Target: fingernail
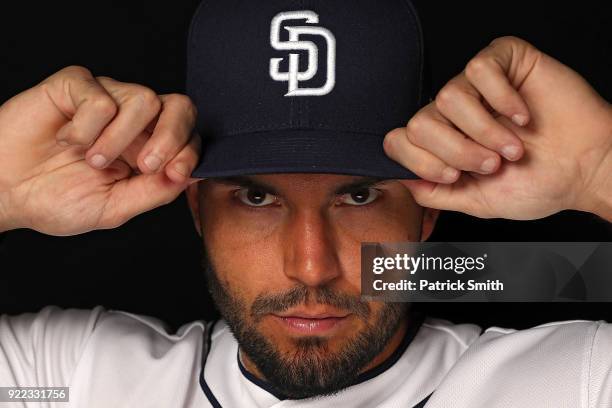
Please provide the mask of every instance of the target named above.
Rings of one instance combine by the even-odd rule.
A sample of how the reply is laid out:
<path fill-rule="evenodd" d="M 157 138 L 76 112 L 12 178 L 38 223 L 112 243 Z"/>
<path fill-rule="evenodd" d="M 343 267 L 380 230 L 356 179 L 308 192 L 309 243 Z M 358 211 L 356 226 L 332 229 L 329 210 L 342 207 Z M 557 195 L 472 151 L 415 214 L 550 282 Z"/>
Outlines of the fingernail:
<path fill-rule="evenodd" d="M 190 174 L 188 174 L 189 170 L 186 164 L 182 163 L 176 163 L 174 167 L 175 171 L 184 176 L 186 177 Z"/>
<path fill-rule="evenodd" d="M 519 126 L 523 126 L 527 124 L 528 118 L 526 115 L 522 114 L 516 114 L 512 116 L 512 120 L 515 124 Z"/>
<path fill-rule="evenodd" d="M 104 167 L 107 162 L 106 158 L 102 155 L 101 154 L 97 154 L 92 157 L 91 157 L 90 161 L 91 165 L 97 168 L 101 168 Z"/>
<path fill-rule="evenodd" d="M 448 167 L 443 170 L 442 175 L 442 179 L 447 182 L 453 182 L 457 179 L 459 175 L 459 171 L 457 169 L 450 167 Z"/>
<path fill-rule="evenodd" d="M 509 160 L 514 160 L 518 158 L 520 152 L 520 148 L 518 146 L 512 145 L 507 145 L 502 148 L 502 153 L 505 158 Z"/>
<path fill-rule="evenodd" d="M 482 162 L 480 169 L 484 172 L 488 173 L 492 172 L 495 168 L 497 164 L 497 159 L 495 158 L 489 158 Z"/>
<path fill-rule="evenodd" d="M 60 140 L 57 142 L 59 146 L 65 147 L 70 145 L 68 141 L 64 140 Z"/>
<path fill-rule="evenodd" d="M 154 171 L 158 170 L 162 162 L 162 160 L 158 157 L 154 155 L 148 155 L 144 160 L 145 165 L 151 170 Z"/>

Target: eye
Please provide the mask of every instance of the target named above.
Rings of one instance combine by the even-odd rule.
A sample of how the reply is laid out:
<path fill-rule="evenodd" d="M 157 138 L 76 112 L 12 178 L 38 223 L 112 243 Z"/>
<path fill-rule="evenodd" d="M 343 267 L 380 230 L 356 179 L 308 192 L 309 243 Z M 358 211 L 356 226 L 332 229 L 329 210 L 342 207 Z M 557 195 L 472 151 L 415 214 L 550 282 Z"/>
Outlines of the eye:
<path fill-rule="evenodd" d="M 269 205 L 274 203 L 277 201 L 277 197 L 261 189 L 255 188 L 242 188 L 244 189 L 237 190 L 235 194 L 238 199 L 244 204 L 253 207 L 261 207 Z"/>
<path fill-rule="evenodd" d="M 378 198 L 382 194 L 381 191 L 374 188 L 362 188 L 364 189 L 357 190 L 353 192 L 342 195 L 340 199 L 340 204 L 345 204 L 355 206 L 361 206 L 366 205 L 372 202 Z"/>

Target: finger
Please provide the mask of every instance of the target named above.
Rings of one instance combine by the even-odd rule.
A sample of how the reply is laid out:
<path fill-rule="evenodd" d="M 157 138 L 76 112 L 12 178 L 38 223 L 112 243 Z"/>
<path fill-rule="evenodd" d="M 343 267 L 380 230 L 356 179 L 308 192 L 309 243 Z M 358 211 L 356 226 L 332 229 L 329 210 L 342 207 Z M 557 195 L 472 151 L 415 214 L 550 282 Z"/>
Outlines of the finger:
<path fill-rule="evenodd" d="M 491 113 L 487 111 L 481 100 L 477 90 L 471 86 L 464 76 L 459 76 L 449 82 L 436 96 L 435 105 L 439 112 L 466 135 L 488 149 L 499 153 L 509 160 L 518 160 L 524 152 L 522 141 L 509 129 L 505 127 L 494 118 Z"/>
<path fill-rule="evenodd" d="M 530 70 L 524 70 L 525 66 L 536 62 L 532 52 L 528 52 L 532 47 L 524 41 L 509 37 L 505 37 L 494 41 L 487 47 L 478 53 L 466 66 L 465 74 L 470 83 L 474 86 L 495 111 L 511 120 L 518 126 L 525 126 L 530 120 L 529 108 L 517 89 L 524 81 L 524 77 Z M 515 84 L 512 83 L 509 77 L 513 77 Z"/>
<path fill-rule="evenodd" d="M 189 142 L 168 164 L 165 169 L 166 176 L 177 183 L 194 182 L 202 179 L 190 178 L 190 176 L 197 164 L 199 159 L 201 147 L 201 138 L 197 133 L 193 133 Z"/>
<path fill-rule="evenodd" d="M 113 99 L 108 93 L 93 77 L 90 71 L 83 67 L 73 66 L 64 69 L 55 74 L 42 84 L 47 88 L 47 93 L 53 102 L 64 115 L 71 119 L 56 134 L 57 143 L 64 146 L 73 145 L 89 145 L 113 119 L 117 111 L 117 107 Z"/>
<path fill-rule="evenodd" d="M 138 155 L 138 166 L 143 173 L 149 173 L 157 171 L 165 166 L 167 162 L 173 158 L 189 141 L 195 123 L 196 115 L 196 111 L 191 101 L 187 96 L 176 94 L 159 96 L 162 103 L 162 109 L 152 135 Z"/>
<path fill-rule="evenodd" d="M 427 180 L 442 183 L 454 183 L 460 175 L 460 171 L 450 166 L 434 155 L 410 142 L 406 133 L 406 128 L 398 128 L 388 133 L 385 137 L 383 146 L 385 151 L 388 156 L 420 177 Z"/>
<path fill-rule="evenodd" d="M 118 105 L 119 111 L 115 118 L 103 131 L 86 154 L 87 161 L 94 167 L 100 169 L 105 167 L 119 156 L 147 127 L 158 115 L 161 105 L 159 98 L 151 89 L 138 85 L 121 83 L 110 78 L 98 77 L 98 81 L 111 95 Z"/>
<path fill-rule="evenodd" d="M 494 152 L 468 138 L 453 127 L 437 110 L 426 107 L 407 124 L 407 138 L 415 145 L 431 153 L 453 168 L 465 171 L 473 171 L 485 174 L 490 174 L 497 170 L 501 162 L 500 157 Z"/>
<path fill-rule="evenodd" d="M 151 137 L 149 130 L 145 130 L 139 134 L 125 150 L 121 153 L 120 158 L 127 163 L 134 169 L 139 169 L 138 162 L 138 158 L 144 147 L 148 141 Z"/>
<path fill-rule="evenodd" d="M 469 174 L 463 173 L 460 179 L 455 184 L 441 184 L 424 180 L 398 180 L 408 189 L 417 203 L 423 207 L 443 210 L 456 211 L 484 218 L 488 218 L 485 211 L 486 207 L 478 203 L 476 197 L 480 197 L 475 182 Z"/>

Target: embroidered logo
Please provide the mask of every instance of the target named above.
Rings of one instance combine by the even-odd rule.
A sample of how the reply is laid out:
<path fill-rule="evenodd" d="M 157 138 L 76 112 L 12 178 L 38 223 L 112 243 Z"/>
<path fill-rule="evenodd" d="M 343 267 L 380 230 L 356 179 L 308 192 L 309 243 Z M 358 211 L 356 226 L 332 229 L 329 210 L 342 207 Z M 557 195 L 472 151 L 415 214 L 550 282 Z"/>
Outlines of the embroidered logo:
<path fill-rule="evenodd" d="M 306 24 L 319 24 L 319 16 L 312 11 L 301 11 L 281 12 L 274 17 L 271 22 L 270 41 L 272 48 L 281 51 L 306 51 L 308 56 L 308 62 L 306 71 L 299 71 L 300 53 L 289 53 L 288 72 L 280 72 L 280 63 L 285 58 L 270 58 L 270 75 L 273 80 L 288 82 L 288 92 L 283 96 L 321 96 L 330 93 L 335 85 L 336 43 L 334 35 L 326 28 L 312 25 L 292 26 L 283 26 L 289 33 L 288 41 L 280 41 L 280 30 L 285 20 L 306 20 Z M 316 35 L 321 36 L 325 39 L 327 47 L 327 60 L 326 81 L 324 85 L 318 88 L 299 88 L 300 82 L 311 80 L 317 73 L 319 69 L 319 51 L 317 45 L 311 41 L 300 40 L 300 35 Z"/>

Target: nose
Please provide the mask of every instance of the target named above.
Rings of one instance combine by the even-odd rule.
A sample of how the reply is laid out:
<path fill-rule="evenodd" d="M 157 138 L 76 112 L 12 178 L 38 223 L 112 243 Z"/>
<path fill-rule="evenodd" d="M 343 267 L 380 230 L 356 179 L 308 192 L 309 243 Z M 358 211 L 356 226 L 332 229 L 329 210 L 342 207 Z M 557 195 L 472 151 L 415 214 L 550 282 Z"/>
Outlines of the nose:
<path fill-rule="evenodd" d="M 341 268 L 338 258 L 336 241 L 333 229 L 325 215 L 315 211 L 303 211 L 292 215 L 284 229 L 284 271 L 286 276 L 310 287 L 319 287 L 329 283 L 341 275 Z"/>

